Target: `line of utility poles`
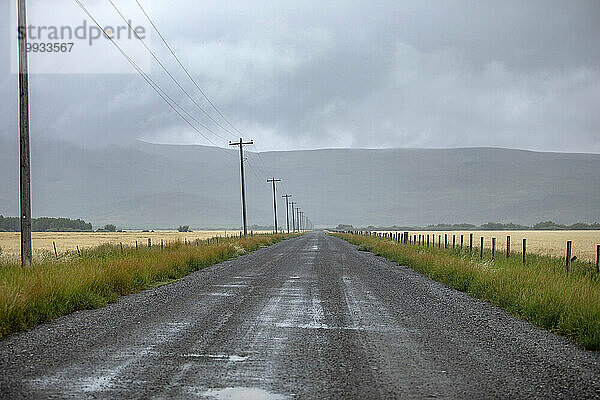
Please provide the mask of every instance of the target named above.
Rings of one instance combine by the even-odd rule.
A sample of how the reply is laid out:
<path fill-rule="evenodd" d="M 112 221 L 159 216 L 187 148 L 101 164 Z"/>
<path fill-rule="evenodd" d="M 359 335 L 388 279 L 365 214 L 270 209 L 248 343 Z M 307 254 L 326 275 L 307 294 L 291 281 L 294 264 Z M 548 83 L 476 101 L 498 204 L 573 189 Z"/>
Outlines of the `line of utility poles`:
<path fill-rule="evenodd" d="M 29 83 L 28 70 L 26 6 L 25 0 L 18 0 L 18 29 L 17 33 L 18 39 L 19 67 L 19 121 L 20 143 L 20 205 L 21 211 L 20 215 L 21 229 L 21 263 L 23 267 L 32 267 L 31 220 L 30 165 L 30 143 L 29 120 Z"/>
<path fill-rule="evenodd" d="M 31 222 L 30 144 L 29 113 L 29 81 L 28 70 L 26 0 L 18 0 L 18 25 L 19 81 L 19 123 L 20 145 L 20 201 L 21 211 L 20 215 L 21 225 L 21 259 L 23 267 L 32 267 Z M 238 142 L 229 142 L 229 146 L 238 146 L 240 154 L 240 164 L 242 207 L 244 238 L 248 233 L 243 146 L 255 144 L 253 140 L 245 142 L 240 138 Z M 286 200 L 286 210 L 287 232 L 290 233 L 289 208 L 290 203 L 292 210 L 292 228 L 293 232 L 304 230 L 306 226 L 304 213 L 297 206 L 294 211 L 295 202 L 289 202 L 290 194 L 282 195 Z M 266 180 L 273 185 L 274 232 L 278 233 L 277 205 L 276 183 L 282 181 L 273 177 Z"/>

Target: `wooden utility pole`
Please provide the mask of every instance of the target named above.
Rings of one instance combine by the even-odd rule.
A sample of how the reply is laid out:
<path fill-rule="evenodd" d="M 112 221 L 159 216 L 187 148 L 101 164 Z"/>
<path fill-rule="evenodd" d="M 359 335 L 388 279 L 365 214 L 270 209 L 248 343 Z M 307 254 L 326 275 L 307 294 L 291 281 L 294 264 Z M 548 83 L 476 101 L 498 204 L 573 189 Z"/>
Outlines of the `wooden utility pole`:
<path fill-rule="evenodd" d="M 255 143 L 251 140 L 248 142 L 243 142 L 243 138 L 240 138 L 239 142 L 229 142 L 229 146 L 239 146 L 240 154 L 240 160 L 241 182 L 242 204 L 243 223 L 244 229 L 244 237 L 248 236 L 247 235 L 247 217 L 246 205 L 245 182 L 244 166 L 243 147 L 245 145 L 251 145 Z"/>
<path fill-rule="evenodd" d="M 300 208 L 298 207 L 296 207 L 296 211 L 297 213 L 296 217 L 297 225 L 297 231 L 300 232 Z"/>
<path fill-rule="evenodd" d="M 276 199 L 277 199 L 276 194 L 276 182 L 281 182 L 281 179 L 277 179 L 273 177 L 272 179 L 267 179 L 267 183 L 272 183 L 273 189 L 274 210 L 274 220 L 275 232 L 277 235 L 278 231 L 277 208 L 277 204 Z"/>
<path fill-rule="evenodd" d="M 19 112 L 20 116 L 19 120 L 20 142 L 20 205 L 21 211 L 20 215 L 21 227 L 21 259 L 23 267 L 32 267 L 31 224 L 30 161 L 29 107 L 28 63 L 27 44 L 26 0 L 18 0 L 18 41 L 19 63 Z"/>
<path fill-rule="evenodd" d="M 286 199 L 286 214 L 287 230 L 288 235 L 290 233 L 290 229 L 289 210 L 289 198 L 293 197 L 291 196 L 293 195 L 288 194 L 281 196 Z"/>
<path fill-rule="evenodd" d="M 296 228 L 295 215 L 294 209 L 294 205 L 298 203 L 295 202 L 290 202 L 291 207 L 292 221 L 292 232 L 295 232 Z"/>

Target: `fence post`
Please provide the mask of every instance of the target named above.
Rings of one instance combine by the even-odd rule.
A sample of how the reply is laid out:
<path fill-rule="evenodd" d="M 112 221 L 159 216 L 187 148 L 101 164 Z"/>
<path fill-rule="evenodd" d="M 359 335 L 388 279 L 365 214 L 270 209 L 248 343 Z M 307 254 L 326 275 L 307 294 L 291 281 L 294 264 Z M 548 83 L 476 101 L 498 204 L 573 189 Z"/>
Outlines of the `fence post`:
<path fill-rule="evenodd" d="M 511 244 L 511 236 L 507 236 L 507 240 L 506 255 L 507 258 L 510 258 Z"/>
<path fill-rule="evenodd" d="M 161 240 L 161 250 L 165 249 L 164 248 L 164 243 L 162 238 Z"/>
<path fill-rule="evenodd" d="M 460 240 L 461 238 L 460 243 L 461 243 L 460 245 L 461 251 L 463 250 L 464 240 L 464 235 L 462 234 L 461 233 Z"/>
<path fill-rule="evenodd" d="M 598 244 L 597 247 L 597 251 L 596 268 L 596 272 L 599 273 L 600 273 L 600 244 Z"/>
<path fill-rule="evenodd" d="M 566 256 L 566 270 L 568 274 L 570 272 L 571 266 L 572 246 L 572 241 L 567 241 Z"/>
<path fill-rule="evenodd" d="M 448 235 L 446 234 L 444 234 L 444 248 L 447 249 L 448 247 Z"/>
<path fill-rule="evenodd" d="M 484 243 L 484 239 L 483 235 L 480 239 L 480 259 L 483 259 Z"/>
<path fill-rule="evenodd" d="M 58 257 L 55 243 L 53 240 L 53 245 L 55 256 L 55 257 L 58 261 Z"/>
<path fill-rule="evenodd" d="M 136 240 L 135 244 L 136 242 L 136 250 L 138 250 L 138 241 Z"/>
<path fill-rule="evenodd" d="M 76 246 L 77 252 L 79 257 L 81 257 L 81 253 L 79 249 L 78 245 Z"/>
<path fill-rule="evenodd" d="M 456 235 L 453 235 L 453 241 L 452 248 L 455 249 L 456 245 Z"/>
<path fill-rule="evenodd" d="M 523 243 L 522 246 L 523 260 L 523 264 L 526 264 L 527 260 L 526 250 L 527 248 L 526 243 L 526 239 L 524 238 L 522 242 Z"/>
<path fill-rule="evenodd" d="M 120 247 L 122 253 L 123 251 L 123 244 L 124 243 L 120 242 Z"/>
<path fill-rule="evenodd" d="M 470 253 L 472 253 L 473 249 L 473 237 L 474 237 L 473 233 L 470 233 L 469 240 L 470 238 L 470 243 L 469 247 L 470 249 Z"/>
<path fill-rule="evenodd" d="M 151 238 L 148 238 L 148 248 L 150 249 L 152 247 Z"/>
<path fill-rule="evenodd" d="M 430 236 L 431 235 L 427 234 L 427 246 L 429 249 L 430 241 Z"/>
<path fill-rule="evenodd" d="M 440 234 L 438 237 L 438 248 L 441 248 L 441 244 L 442 238 Z"/>
<path fill-rule="evenodd" d="M 495 259 L 496 249 L 496 238 L 492 238 L 492 259 Z"/>

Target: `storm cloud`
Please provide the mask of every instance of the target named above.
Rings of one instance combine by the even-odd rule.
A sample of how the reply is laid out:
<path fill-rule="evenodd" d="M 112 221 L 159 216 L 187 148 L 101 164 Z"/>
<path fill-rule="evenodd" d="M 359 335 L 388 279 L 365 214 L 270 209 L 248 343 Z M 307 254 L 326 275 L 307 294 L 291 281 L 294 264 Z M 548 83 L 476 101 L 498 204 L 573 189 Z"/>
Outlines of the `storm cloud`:
<path fill-rule="evenodd" d="M 452 147 L 491 146 L 550 151 L 600 152 L 600 1 L 585 1 L 351 1 L 170 1 L 146 0 L 142 2 L 162 32 L 203 89 L 246 137 L 254 139 L 260 150 L 280 150 L 334 147 Z M 66 141 L 86 146 L 103 146 L 141 139 L 156 143 L 209 144 L 174 113 L 136 73 L 126 74 L 36 74 L 31 77 L 32 136 Z M 2 57 L 0 135 L 17 138 L 17 76 L 10 73 L 10 40 L 0 43 Z M 172 83 L 156 64 L 150 76 L 206 126 L 211 124 Z M 31 1 L 30 6 L 37 5 L 46 13 L 83 19 L 85 15 L 73 1 Z M 154 34 L 148 42 L 188 90 L 203 100 Z M 121 22 L 107 1 L 83 1 L 107 25 Z M 115 1 L 135 21 L 146 22 L 133 0 Z M 11 9 L 4 1 L 0 33 L 8 39 Z M 133 71 L 115 49 L 109 62 L 122 63 Z M 216 144 L 226 146 L 226 142 L 209 132 L 203 132 Z"/>

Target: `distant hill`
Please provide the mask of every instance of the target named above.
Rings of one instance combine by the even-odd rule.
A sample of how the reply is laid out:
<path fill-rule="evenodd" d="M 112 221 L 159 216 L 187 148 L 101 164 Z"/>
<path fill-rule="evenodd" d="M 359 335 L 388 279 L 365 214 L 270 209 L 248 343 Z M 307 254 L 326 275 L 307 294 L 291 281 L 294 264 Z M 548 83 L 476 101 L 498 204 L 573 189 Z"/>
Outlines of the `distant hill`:
<path fill-rule="evenodd" d="M 356 225 L 403 226 L 466 222 L 479 225 L 491 221 L 529 225 L 549 220 L 562 224 L 581 222 L 591 223 L 600 220 L 600 155 L 545 153 L 505 149 L 470 148 L 466 149 L 394 149 L 378 150 L 342 149 L 260 153 L 270 175 L 285 178 L 284 187 L 293 193 L 306 212 L 320 226 L 335 226 L 340 223 Z M 32 158 L 33 216 L 59 216 L 84 219 L 98 226 L 113 223 L 122 228 L 170 228 L 188 224 L 194 229 L 211 226 L 237 227 L 241 225 L 238 152 L 200 146 L 174 146 L 139 143 L 131 147 L 111 147 L 100 150 L 80 148 L 70 144 L 43 142 L 33 140 Z M 0 140 L 0 214 L 18 216 L 18 149 L 16 140 L 9 142 Z M 249 224 L 272 225 L 272 202 L 271 187 L 257 167 L 259 161 L 254 154 L 249 154 L 253 167 L 247 169 Z M 280 221 L 285 221 L 284 203 L 279 201 Z"/>

